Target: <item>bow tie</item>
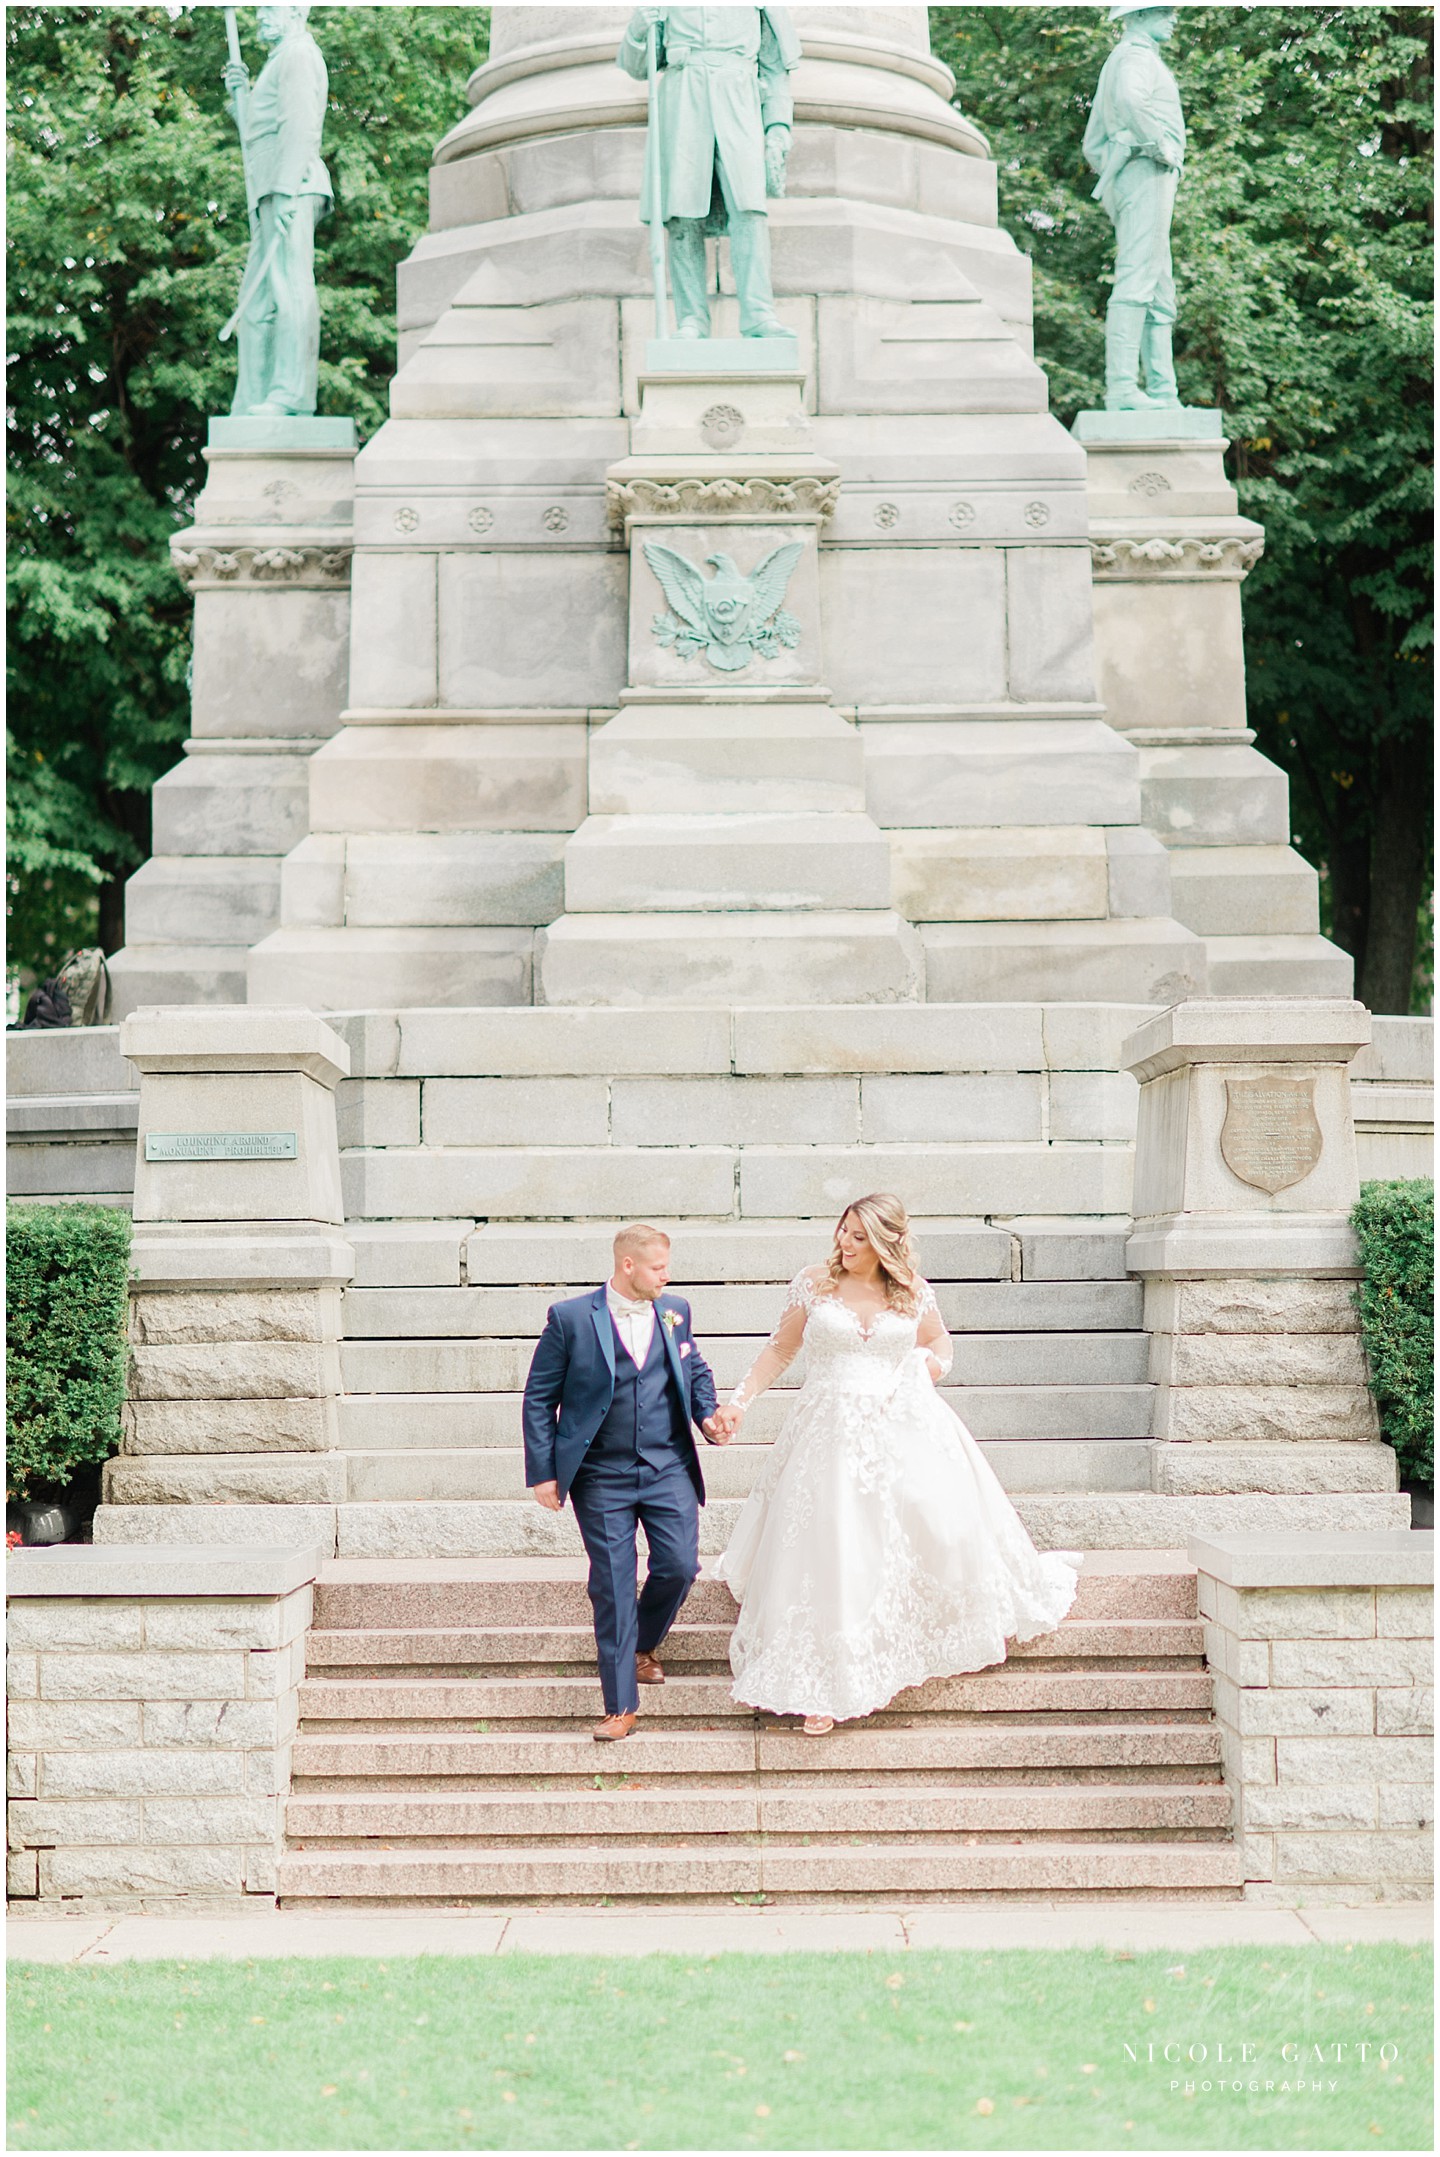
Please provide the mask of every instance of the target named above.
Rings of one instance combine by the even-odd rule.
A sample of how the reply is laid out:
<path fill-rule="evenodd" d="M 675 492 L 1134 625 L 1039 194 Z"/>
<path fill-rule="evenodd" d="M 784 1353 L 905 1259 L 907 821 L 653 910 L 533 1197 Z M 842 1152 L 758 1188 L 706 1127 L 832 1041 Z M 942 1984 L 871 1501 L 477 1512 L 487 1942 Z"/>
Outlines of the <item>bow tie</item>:
<path fill-rule="evenodd" d="M 622 1315 L 639 1316 L 653 1311 L 654 1305 L 645 1301 L 635 1302 L 624 1298 L 612 1292 L 614 1305 Z"/>

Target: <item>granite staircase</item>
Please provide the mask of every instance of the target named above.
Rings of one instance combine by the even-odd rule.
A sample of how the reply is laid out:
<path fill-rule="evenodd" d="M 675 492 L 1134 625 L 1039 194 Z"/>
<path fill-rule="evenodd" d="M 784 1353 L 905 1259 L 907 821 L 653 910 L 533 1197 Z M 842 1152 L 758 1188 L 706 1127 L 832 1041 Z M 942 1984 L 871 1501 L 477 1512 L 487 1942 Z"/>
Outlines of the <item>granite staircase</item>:
<path fill-rule="evenodd" d="M 736 1607 L 723 1584 L 701 1578 L 666 1646 L 667 1684 L 644 1692 L 641 1728 L 621 1746 L 596 1748 L 589 1729 L 601 1711 L 582 1566 L 568 1560 L 332 1562 L 317 1585 L 278 1888 L 284 1906 L 848 1900 L 1178 1898 L 1236 1900 L 1242 1883 L 1198 1623 L 1195 1575 L 1167 1553 L 1090 1554 L 1072 1613 L 1054 1633 L 1013 1650 L 1006 1664 L 906 1691 L 882 1713 L 814 1740 L 793 1719 L 756 1713 L 731 1701 L 727 1649 Z"/>

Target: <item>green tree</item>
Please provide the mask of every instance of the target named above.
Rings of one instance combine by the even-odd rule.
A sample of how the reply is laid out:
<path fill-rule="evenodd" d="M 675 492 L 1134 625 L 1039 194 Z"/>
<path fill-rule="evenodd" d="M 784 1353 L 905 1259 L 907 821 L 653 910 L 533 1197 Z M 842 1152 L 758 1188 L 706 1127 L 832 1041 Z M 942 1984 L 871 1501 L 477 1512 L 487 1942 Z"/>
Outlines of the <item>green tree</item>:
<path fill-rule="evenodd" d="M 206 417 L 229 409 L 236 349 L 217 340 L 238 288 L 248 235 L 238 143 L 222 102 L 224 23 L 220 8 L 40 6 L 6 9 L 9 110 L 10 381 L 8 842 L 11 961 L 30 973 L 51 970 L 67 944 L 96 937 L 110 950 L 122 940 L 124 879 L 149 851 L 149 788 L 175 760 L 188 726 L 189 601 L 168 565 L 167 543 L 202 486 Z M 316 13 L 331 81 L 325 148 L 335 187 L 335 213 L 319 230 L 322 411 L 354 415 L 363 439 L 382 420 L 395 354 L 394 269 L 427 224 L 427 169 L 434 144 L 465 110 L 465 78 L 488 49 L 488 9 L 366 5 Z M 263 55 L 251 35 L 246 50 L 253 72 Z"/>
<path fill-rule="evenodd" d="M 1417 7 L 1184 8 L 1170 57 L 1181 80 L 1192 144 L 1175 218 L 1179 375 L 1185 401 L 1224 407 L 1241 510 L 1266 524 L 1266 554 L 1244 587 L 1249 708 L 1259 745 L 1290 773 L 1295 840 L 1321 869 L 1325 927 L 1356 958 L 1357 990 L 1375 1010 L 1405 1012 L 1430 963 L 1416 949 L 1432 859 L 1433 627 L 1431 610 L 1433 11 Z M 1096 78 L 1116 35 L 1099 8 L 1001 6 L 931 9 L 934 48 L 957 72 L 957 100 L 987 131 L 1000 169 L 1001 218 L 1034 261 L 1037 347 L 1061 418 L 1103 401 L 1103 319 L 1113 244 L 1079 148 Z"/>

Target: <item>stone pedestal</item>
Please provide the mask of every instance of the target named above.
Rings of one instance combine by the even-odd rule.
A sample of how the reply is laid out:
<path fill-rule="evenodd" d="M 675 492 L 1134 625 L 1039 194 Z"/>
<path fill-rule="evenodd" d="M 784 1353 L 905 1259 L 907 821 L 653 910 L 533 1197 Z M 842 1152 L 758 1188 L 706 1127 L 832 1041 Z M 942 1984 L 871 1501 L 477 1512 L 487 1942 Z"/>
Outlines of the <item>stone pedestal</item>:
<path fill-rule="evenodd" d="M 1160 1490 L 1394 1490 L 1394 1454 L 1378 1443 L 1378 1422 L 1368 1387 L 1352 1290 L 1359 1271 L 1348 1216 L 1359 1191 L 1347 1066 L 1370 1035 L 1369 1014 L 1355 1003 L 1205 999 L 1179 1004 L 1143 1025 L 1124 1044 L 1120 1060 L 1141 1081 L 1129 1270 L 1143 1279 L 1156 1399 L 1154 1482 Z"/>
<path fill-rule="evenodd" d="M 218 1540 L 333 1544 L 333 1506 L 346 1494 L 338 1428 L 340 1292 L 355 1264 L 343 1232 L 334 1090 L 351 1066 L 347 1045 L 313 1014 L 300 1010 L 236 1008 L 149 1010 L 132 1015 L 121 1030 L 120 1049 L 141 1074 L 137 1146 L 131 1372 L 122 1453 L 106 1466 L 96 1542 L 164 1541 L 168 1509 L 201 1506 L 191 1532 Z"/>
<path fill-rule="evenodd" d="M 306 768 L 311 752 L 336 731 L 347 696 L 355 429 L 349 419 L 211 420 L 206 452 L 207 483 L 195 506 L 195 523 L 171 541 L 172 562 L 195 600 L 191 736 L 182 762 L 157 783 L 153 797 L 153 854 L 126 886 L 126 946 L 109 961 L 116 1017 L 145 1004 L 244 1000 L 246 951 L 279 922 L 280 861 L 308 830 Z"/>

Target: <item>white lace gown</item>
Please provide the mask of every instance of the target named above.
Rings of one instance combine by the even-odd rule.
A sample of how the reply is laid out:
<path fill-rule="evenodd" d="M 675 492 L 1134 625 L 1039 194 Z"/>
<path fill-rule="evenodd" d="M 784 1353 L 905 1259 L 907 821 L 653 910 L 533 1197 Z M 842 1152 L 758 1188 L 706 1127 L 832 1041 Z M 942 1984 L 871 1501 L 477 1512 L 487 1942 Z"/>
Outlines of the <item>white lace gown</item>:
<path fill-rule="evenodd" d="M 783 1316 L 769 1344 L 735 1397 L 747 1404 L 805 1348 L 807 1375 L 715 1569 L 741 1603 L 730 1652 L 735 1700 L 777 1713 L 861 1718 L 929 1677 L 964 1673 L 1004 1660 L 1008 1643 L 1053 1631 L 1075 1600 L 1079 1554 L 1038 1552 L 970 1431 L 937 1394 L 918 1335 L 925 1333 L 944 1374 L 950 1350 L 928 1283 L 914 1318 L 884 1310 L 867 1325 L 820 1282 L 818 1268 L 791 1282 Z"/>

